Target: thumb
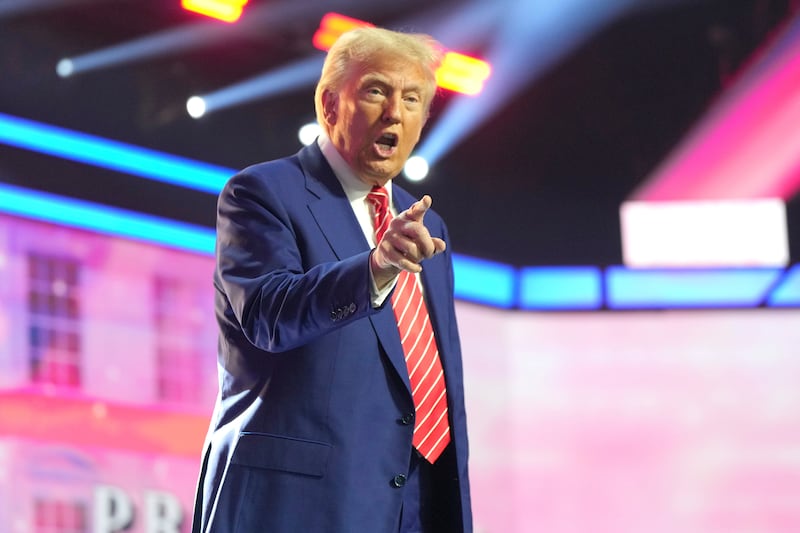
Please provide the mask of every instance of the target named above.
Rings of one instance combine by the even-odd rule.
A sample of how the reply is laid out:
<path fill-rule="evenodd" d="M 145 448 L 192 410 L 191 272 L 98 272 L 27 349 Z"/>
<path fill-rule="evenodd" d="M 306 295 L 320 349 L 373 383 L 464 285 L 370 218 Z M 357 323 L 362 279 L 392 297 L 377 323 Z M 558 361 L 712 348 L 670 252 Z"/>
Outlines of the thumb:
<path fill-rule="evenodd" d="M 440 239 L 441 238 L 432 237 L 432 239 L 434 246 L 434 255 L 444 252 L 446 248 L 446 244 L 444 240 Z"/>

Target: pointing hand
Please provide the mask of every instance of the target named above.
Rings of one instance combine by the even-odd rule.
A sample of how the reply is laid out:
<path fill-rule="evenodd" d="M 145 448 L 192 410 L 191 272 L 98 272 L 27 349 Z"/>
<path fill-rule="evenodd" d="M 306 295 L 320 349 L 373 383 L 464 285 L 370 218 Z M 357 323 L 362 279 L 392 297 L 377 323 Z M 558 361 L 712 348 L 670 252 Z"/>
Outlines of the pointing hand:
<path fill-rule="evenodd" d="M 373 253 L 371 259 L 371 265 L 376 282 L 379 287 L 392 278 L 401 270 L 417 273 L 422 271 L 421 262 L 445 250 L 446 244 L 441 238 L 431 237 L 423 222 L 424 216 L 432 204 L 430 195 L 426 195 L 392 220 Z"/>

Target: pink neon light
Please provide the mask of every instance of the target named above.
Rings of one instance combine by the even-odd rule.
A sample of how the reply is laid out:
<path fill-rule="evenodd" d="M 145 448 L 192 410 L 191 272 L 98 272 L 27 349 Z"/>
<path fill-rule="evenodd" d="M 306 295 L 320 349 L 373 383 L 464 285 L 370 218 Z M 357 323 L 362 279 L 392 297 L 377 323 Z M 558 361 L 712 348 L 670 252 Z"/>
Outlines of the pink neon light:
<path fill-rule="evenodd" d="M 635 200 L 656 201 L 699 199 L 781 198 L 788 199 L 800 188 L 800 136 L 797 131 L 800 124 L 800 34 L 776 57 L 761 59 L 772 63 L 764 66 L 756 64 L 750 74 L 746 73 L 720 104 L 704 120 L 691 136 L 631 198 Z"/>
<path fill-rule="evenodd" d="M 32 390 L 0 391 L 0 436 L 7 435 L 41 441 L 57 442 L 70 445 L 127 450 L 145 453 L 190 456 L 194 457 L 199 455 L 208 423 L 208 417 L 147 408 L 125 406 L 99 400 L 95 401 L 77 397 L 71 398 L 63 395 L 45 396 L 40 391 Z"/>

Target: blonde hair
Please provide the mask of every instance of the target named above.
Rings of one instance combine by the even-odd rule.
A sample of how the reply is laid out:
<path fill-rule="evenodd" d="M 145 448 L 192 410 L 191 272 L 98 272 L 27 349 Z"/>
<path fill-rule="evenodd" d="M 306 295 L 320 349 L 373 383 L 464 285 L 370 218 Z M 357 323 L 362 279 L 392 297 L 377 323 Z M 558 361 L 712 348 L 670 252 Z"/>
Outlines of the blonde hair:
<path fill-rule="evenodd" d="M 361 27 L 342 34 L 330 48 L 322 68 L 322 72 L 315 91 L 315 109 L 318 123 L 324 130 L 328 130 L 323 113 L 322 94 L 326 90 L 335 92 L 339 91 L 354 67 L 369 65 L 373 57 L 380 54 L 389 54 L 400 59 L 420 64 L 425 76 L 425 94 L 423 95 L 426 114 L 436 94 L 436 85 L 435 72 L 441 62 L 442 54 L 442 47 L 435 39 L 425 34 L 405 33 L 374 27 Z"/>

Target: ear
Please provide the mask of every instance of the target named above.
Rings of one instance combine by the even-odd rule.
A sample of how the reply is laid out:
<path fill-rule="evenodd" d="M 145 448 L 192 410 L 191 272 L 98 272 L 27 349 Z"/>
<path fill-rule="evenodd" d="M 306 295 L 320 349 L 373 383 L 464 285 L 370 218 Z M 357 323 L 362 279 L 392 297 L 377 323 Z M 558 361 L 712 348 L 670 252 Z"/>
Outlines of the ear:
<path fill-rule="evenodd" d="M 336 124 L 337 117 L 338 99 L 339 101 L 338 93 L 333 92 L 328 89 L 324 89 L 321 96 L 322 100 L 323 115 L 324 119 L 329 126 Z"/>

